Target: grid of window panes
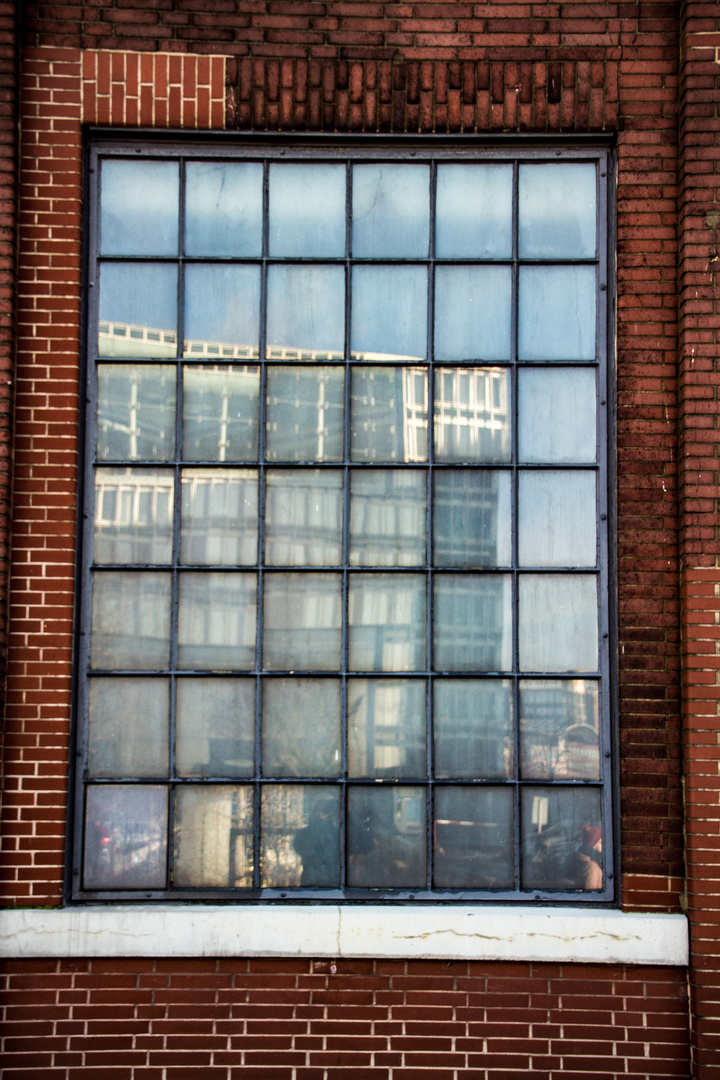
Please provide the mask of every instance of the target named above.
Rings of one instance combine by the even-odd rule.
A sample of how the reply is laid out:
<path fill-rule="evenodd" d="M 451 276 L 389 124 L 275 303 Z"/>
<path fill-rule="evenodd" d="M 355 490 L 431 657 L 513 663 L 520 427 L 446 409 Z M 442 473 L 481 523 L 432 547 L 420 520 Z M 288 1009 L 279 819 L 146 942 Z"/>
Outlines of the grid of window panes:
<path fill-rule="evenodd" d="M 80 895 L 350 898 L 575 897 L 604 900 L 611 896 L 605 435 L 606 157 L 603 151 L 525 155 L 414 147 L 412 152 L 269 147 L 216 151 L 105 147 L 92 156 L 86 583 L 82 608 L 76 883 Z"/>

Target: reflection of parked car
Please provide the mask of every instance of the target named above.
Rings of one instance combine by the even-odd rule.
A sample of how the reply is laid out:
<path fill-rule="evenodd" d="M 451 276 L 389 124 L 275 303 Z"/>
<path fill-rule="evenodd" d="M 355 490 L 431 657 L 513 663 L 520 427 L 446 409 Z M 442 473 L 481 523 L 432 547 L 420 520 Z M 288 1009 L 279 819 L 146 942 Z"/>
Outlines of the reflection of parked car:
<path fill-rule="evenodd" d="M 526 876 L 532 879 L 531 887 L 543 887 L 553 889 L 593 889 L 602 887 L 602 872 L 600 861 L 593 856 L 591 866 L 594 873 L 589 873 L 590 851 L 587 837 L 589 833 L 600 835 L 600 829 L 585 825 L 579 831 L 568 823 L 562 821 L 528 838 L 531 871 Z"/>
<path fill-rule="evenodd" d="M 508 852 L 507 837 L 507 825 L 466 820 L 436 819 L 434 823 L 435 873 L 437 886 L 451 888 L 512 888 L 514 873 L 512 854 Z"/>
<path fill-rule="evenodd" d="M 97 856 L 103 863 L 109 863 L 111 858 L 111 849 L 112 841 L 109 828 L 99 821 L 91 822 L 92 838 L 89 838 L 89 843 L 93 846 L 97 848 Z"/>

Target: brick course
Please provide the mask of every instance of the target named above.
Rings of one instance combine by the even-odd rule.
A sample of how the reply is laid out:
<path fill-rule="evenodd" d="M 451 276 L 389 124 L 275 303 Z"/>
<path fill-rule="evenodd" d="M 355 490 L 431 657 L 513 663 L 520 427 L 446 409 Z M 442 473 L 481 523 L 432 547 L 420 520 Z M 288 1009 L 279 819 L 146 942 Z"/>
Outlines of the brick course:
<path fill-rule="evenodd" d="M 183 1080 L 201 1074 L 219 1080 L 328 1080 L 342 1076 L 380 1080 L 453 1080 L 461 1075 L 481 1080 L 526 1076 L 539 1080 L 566 1080 L 567 1076 L 609 1080 L 630 1075 L 642 1080 L 687 1076 L 686 973 L 677 969 L 506 963 L 259 960 L 132 960 L 120 961 L 30 961 L 6 964 L 2 973 L 4 1080 L 117 1078 L 123 1080 Z"/>

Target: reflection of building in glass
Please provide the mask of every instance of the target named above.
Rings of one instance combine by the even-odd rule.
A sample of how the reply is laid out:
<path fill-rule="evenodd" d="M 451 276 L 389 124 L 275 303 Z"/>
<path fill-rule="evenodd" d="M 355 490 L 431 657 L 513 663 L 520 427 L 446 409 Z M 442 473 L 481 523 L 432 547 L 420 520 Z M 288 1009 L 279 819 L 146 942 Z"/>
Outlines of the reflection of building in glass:
<path fill-rule="evenodd" d="M 99 324 L 98 349 L 101 356 L 169 358 L 177 355 L 177 335 L 174 330 L 150 327 L 119 322 L 101 320 Z"/>
<path fill-rule="evenodd" d="M 435 455 L 437 460 L 458 460 L 494 462 L 509 460 L 508 375 L 502 368 L 438 368 L 435 375 L 434 400 L 434 425 Z"/>
<path fill-rule="evenodd" d="M 218 785 L 210 788 L 184 788 L 178 793 L 175 810 L 175 837 L 174 884 L 181 886 L 250 887 L 252 883 L 253 847 L 252 826 L 252 790 L 245 786 Z"/>
<path fill-rule="evenodd" d="M 525 778 L 570 779 L 596 779 L 599 775 L 599 743 L 598 739 L 599 705 L 598 687 L 595 682 L 575 679 L 562 681 L 541 679 L 533 681 L 525 680 L 521 682 L 520 695 L 522 770 Z"/>
<path fill-rule="evenodd" d="M 97 469 L 95 480 L 96 503 L 95 520 L 95 560 L 106 563 L 149 563 L 170 561 L 170 532 L 172 525 L 174 479 L 170 470 L 133 471 L 120 469 Z"/>

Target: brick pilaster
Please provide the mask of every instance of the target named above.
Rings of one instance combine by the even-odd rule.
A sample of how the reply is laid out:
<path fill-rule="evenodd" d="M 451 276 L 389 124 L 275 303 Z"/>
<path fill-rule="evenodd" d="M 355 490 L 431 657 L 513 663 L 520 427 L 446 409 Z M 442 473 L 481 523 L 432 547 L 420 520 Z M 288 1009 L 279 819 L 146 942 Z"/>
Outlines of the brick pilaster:
<path fill-rule="evenodd" d="M 693 1076 L 698 1080 L 720 1076 L 720 333 L 720 13 L 715 3 L 687 0 L 682 11 L 680 112 L 679 333 L 680 540 L 682 595 L 684 726 L 688 914 L 691 927 L 691 987 Z"/>

